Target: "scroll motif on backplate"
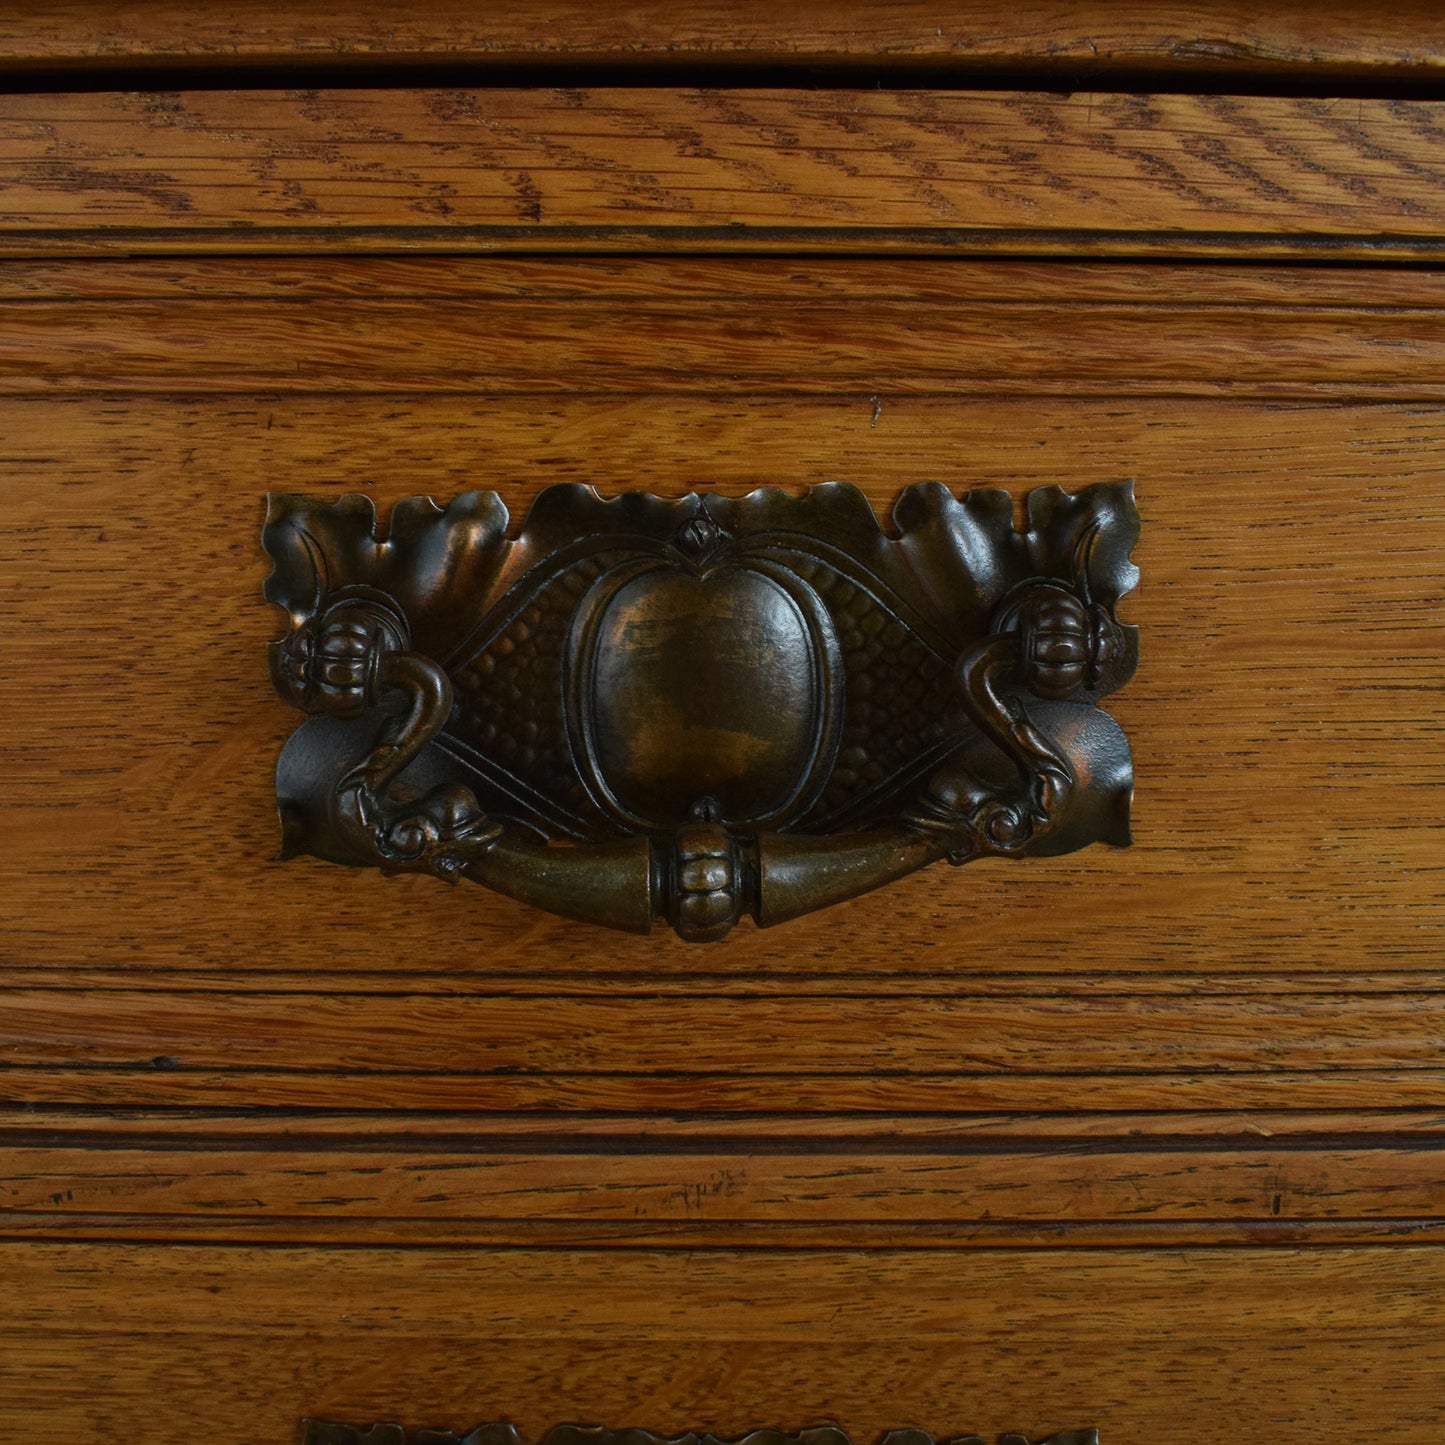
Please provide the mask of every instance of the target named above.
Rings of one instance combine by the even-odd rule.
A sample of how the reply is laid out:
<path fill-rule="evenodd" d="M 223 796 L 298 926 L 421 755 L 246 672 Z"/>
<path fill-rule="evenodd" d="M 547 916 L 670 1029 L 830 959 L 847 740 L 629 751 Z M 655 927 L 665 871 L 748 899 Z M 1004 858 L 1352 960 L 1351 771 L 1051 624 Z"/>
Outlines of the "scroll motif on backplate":
<path fill-rule="evenodd" d="M 1061 854 L 1097 841 L 1127 845 L 1133 764 L 1123 731 L 1097 704 L 1135 671 L 1137 630 L 1118 621 L 1116 605 L 1138 576 L 1129 558 L 1139 524 L 1128 482 L 1030 491 L 1020 526 L 1008 492 L 921 484 L 902 492 L 887 535 L 861 492 L 846 484 L 669 499 L 639 492 L 606 499 L 580 484 L 544 490 L 513 538 L 496 493 L 466 492 L 444 507 L 417 496 L 396 504 L 384 539 L 370 498 L 272 495 L 262 542 L 275 564 L 265 595 L 288 612 L 289 630 L 272 648 L 272 676 L 280 696 L 309 715 L 286 743 L 276 772 L 285 853 L 479 883 L 560 914 L 641 933 L 662 917 L 689 941 L 719 940 L 746 914 L 764 927 L 855 896 L 936 861 Z"/>

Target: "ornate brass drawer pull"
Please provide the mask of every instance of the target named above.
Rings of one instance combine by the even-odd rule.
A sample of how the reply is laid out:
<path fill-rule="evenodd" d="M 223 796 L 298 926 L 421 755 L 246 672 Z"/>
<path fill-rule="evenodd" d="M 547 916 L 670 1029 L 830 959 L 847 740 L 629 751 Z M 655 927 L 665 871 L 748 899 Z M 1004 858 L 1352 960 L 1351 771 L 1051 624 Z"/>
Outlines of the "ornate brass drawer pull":
<path fill-rule="evenodd" d="M 766 488 L 739 499 L 697 494 L 671 500 L 640 492 L 607 499 L 578 484 L 543 491 L 513 540 L 496 493 L 467 492 L 443 508 L 420 496 L 397 503 L 383 541 L 370 498 L 273 495 L 262 541 L 275 564 L 265 595 L 289 613 L 288 634 L 272 646 L 272 677 L 282 697 L 309 715 L 284 746 L 276 774 L 286 853 L 474 881 L 564 915 L 641 933 L 664 916 L 686 940 L 719 940 L 746 913 L 764 927 L 854 896 L 935 861 L 1064 853 L 1096 841 L 1127 845 L 1133 767 L 1124 734 L 1096 703 L 1126 682 L 1136 666 L 1137 635 L 1114 611 L 1138 574 L 1128 559 L 1139 525 L 1128 483 L 1029 492 L 1025 527 L 1016 528 L 1009 493 L 918 484 L 902 492 L 887 536 L 861 491 L 838 483 L 797 495 Z"/>

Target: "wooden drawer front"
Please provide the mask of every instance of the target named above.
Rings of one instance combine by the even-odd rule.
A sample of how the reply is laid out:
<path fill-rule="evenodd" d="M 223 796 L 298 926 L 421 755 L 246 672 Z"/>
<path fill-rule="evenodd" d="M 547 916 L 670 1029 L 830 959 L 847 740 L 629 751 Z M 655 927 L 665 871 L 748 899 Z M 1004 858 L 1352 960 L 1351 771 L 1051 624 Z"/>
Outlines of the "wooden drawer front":
<path fill-rule="evenodd" d="M 1438 277 L 1345 272 L 854 261 L 277 261 L 14 262 L 0 310 L 0 453 L 18 477 L 8 543 L 18 652 L 9 729 L 20 746 L 9 796 L 28 846 L 2 864 L 15 908 L 8 1061 L 34 1095 L 56 1102 L 224 1103 L 232 1074 L 246 1101 L 331 1107 L 1114 1108 L 1416 1105 L 1441 1103 L 1438 965 L 1445 933 L 1438 842 L 1439 557 L 1445 514 L 1435 495 Z M 616 491 L 853 481 L 885 512 L 906 483 L 1073 487 L 1132 475 L 1144 518 L 1141 588 L 1124 605 L 1145 639 L 1139 676 L 1111 702 L 1136 750 L 1136 846 L 1044 861 L 933 870 L 828 913 L 696 951 L 665 937 L 622 939 L 465 888 L 277 859 L 273 759 L 294 717 L 272 697 L 263 657 L 279 615 L 260 601 L 259 518 L 266 489 L 369 493 L 384 513 L 399 496 L 495 485 L 519 516 L 540 487 L 565 478 Z M 1076 344 L 1094 375 L 1064 377 Z"/>
<path fill-rule="evenodd" d="M 1423 1442 L 1441 1422 L 1437 1260 L 1445 1219 L 1445 914 L 1439 827 L 1445 349 L 1438 104 L 1266 97 L 649 89 L 0 95 L 0 474 L 8 479 L 0 574 L 12 662 L 3 681 L 6 967 L 0 979 L 0 1271 L 0 1383 L 58 1438 L 109 1432 L 160 1445 L 206 1418 L 229 1440 L 292 1440 L 299 1416 L 457 1427 L 510 1418 L 533 1440 L 562 1421 L 730 1431 L 836 1420 L 867 1445 L 884 1429 L 1103 1431 L 1103 1441 L 1341 1441 L 1384 1424 Z M 1142 517 L 1141 582 L 1122 610 L 1142 636 L 1139 674 L 1108 705 L 1132 740 L 1135 846 L 925 873 L 824 913 L 701 948 L 563 921 L 479 890 L 277 856 L 274 758 L 296 718 L 272 693 L 260 529 L 268 490 L 375 499 L 495 488 L 517 518 L 553 482 L 664 493 L 853 482 L 885 518 L 905 485 L 1070 489 L 1132 477 Z"/>
<path fill-rule="evenodd" d="M 11 1398 L 43 1401 L 45 1421 L 59 1438 L 128 1431 L 149 1442 L 183 1438 L 187 1422 L 205 1417 L 222 1439 L 292 1441 L 302 1413 L 359 1423 L 402 1416 L 419 1425 L 464 1427 L 505 1413 L 533 1441 L 561 1418 L 699 1421 L 736 1436 L 762 1420 L 835 1421 L 864 1441 L 904 1422 L 943 1436 L 976 1429 L 989 1438 L 1027 1424 L 1031 1438 L 1097 1423 L 1103 1439 L 1137 1441 L 1182 1434 L 1205 1445 L 1232 1445 L 1246 1420 L 1271 1439 L 1348 1438 L 1383 1417 L 1407 1440 L 1426 1440 L 1438 1419 L 1445 1251 L 1425 1249 L 918 1252 L 697 1252 L 147 1248 L 123 1245 L 47 1244 L 0 1249 L 13 1297 L 4 1358 L 25 1357 L 26 1373 L 0 1368 Z"/>

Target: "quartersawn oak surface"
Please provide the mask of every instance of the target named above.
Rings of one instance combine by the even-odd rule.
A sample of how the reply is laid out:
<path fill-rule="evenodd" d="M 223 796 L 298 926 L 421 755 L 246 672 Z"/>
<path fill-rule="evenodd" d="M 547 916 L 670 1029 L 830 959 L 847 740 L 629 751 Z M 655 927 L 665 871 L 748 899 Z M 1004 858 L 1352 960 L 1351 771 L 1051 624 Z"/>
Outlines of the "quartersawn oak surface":
<path fill-rule="evenodd" d="M 458 1426 L 511 1417 L 532 1437 L 560 1419 L 727 1431 L 837 1419 L 862 1445 L 890 1426 L 1044 1434 L 1097 1423 L 1116 1441 L 1434 1439 L 1439 1426 L 1444 998 L 1439 804 L 1441 273 L 912 260 L 909 251 L 1429 258 L 1441 237 L 1437 108 L 1412 102 L 1000 95 L 437 91 L 9 97 L 0 103 L 0 172 L 11 181 L 0 280 L 0 585 L 9 629 L 0 703 L 6 759 L 0 1122 L 0 1436 L 172 1441 L 201 1422 L 221 1439 L 289 1440 L 300 1414 Z M 1078 486 L 1132 476 L 1141 505 L 1143 582 L 1124 609 L 1145 637 L 1141 672 L 1111 703 L 1137 755 L 1136 849 L 926 873 L 825 915 L 705 950 L 566 924 L 481 892 L 276 858 L 273 757 L 296 718 L 270 693 L 259 531 L 266 489 L 397 497 L 496 486 L 517 515 L 554 480 L 665 491 L 854 481 L 884 516 L 904 485 Z M 581 257 L 586 248 L 731 252 Z"/>
<path fill-rule="evenodd" d="M 428 247 L 597 249 L 740 248 L 1195 255 L 1315 255 L 1359 259 L 1436 257 L 1445 218 L 1441 149 L 1445 110 L 1433 101 L 1021 92 L 561 89 L 31 94 L 0 96 L 0 252 Z"/>

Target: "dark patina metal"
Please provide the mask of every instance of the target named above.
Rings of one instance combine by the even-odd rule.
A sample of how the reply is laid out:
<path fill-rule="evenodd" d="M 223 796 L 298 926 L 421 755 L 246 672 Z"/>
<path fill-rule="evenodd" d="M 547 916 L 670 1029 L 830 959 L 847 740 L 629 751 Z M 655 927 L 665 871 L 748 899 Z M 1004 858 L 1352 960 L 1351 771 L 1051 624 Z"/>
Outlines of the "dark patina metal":
<path fill-rule="evenodd" d="M 289 631 L 272 648 L 272 676 L 282 697 L 309 715 L 287 742 L 277 772 L 286 853 L 471 880 L 564 915 L 641 933 L 663 917 L 687 940 L 719 940 L 746 914 L 764 927 L 860 894 L 939 859 L 1058 854 L 1098 841 L 1126 845 L 1133 769 L 1125 736 L 1097 702 L 1129 680 L 1137 661 L 1137 631 L 1117 620 L 1116 604 L 1137 578 L 1129 556 L 1139 525 L 1128 483 L 1032 490 L 1020 528 L 1009 493 L 918 485 L 903 491 L 887 536 L 862 493 L 846 485 L 666 499 L 639 492 L 608 499 L 578 484 L 543 491 L 513 539 L 496 493 L 467 492 L 443 508 L 416 496 L 396 505 L 384 540 L 370 499 L 272 495 L 263 541 L 276 566 L 265 595 L 288 611 Z"/>

